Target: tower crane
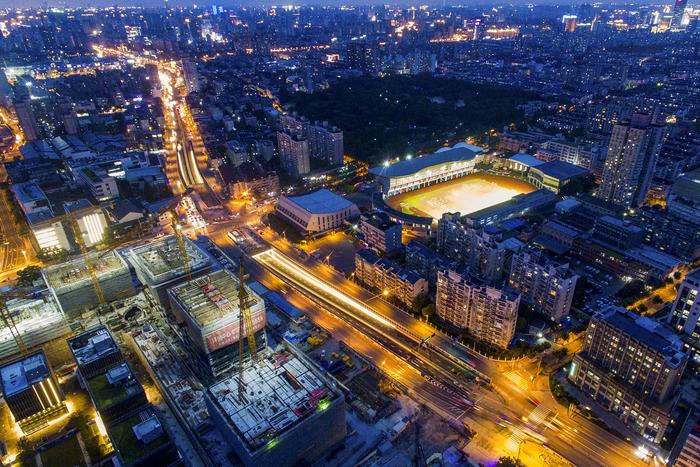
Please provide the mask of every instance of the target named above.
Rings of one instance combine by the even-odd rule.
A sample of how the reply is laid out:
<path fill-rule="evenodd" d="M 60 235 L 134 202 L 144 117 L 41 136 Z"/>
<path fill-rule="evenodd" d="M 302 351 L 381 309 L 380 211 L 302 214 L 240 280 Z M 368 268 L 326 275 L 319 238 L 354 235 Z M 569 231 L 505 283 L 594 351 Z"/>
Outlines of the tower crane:
<path fill-rule="evenodd" d="M 250 306 L 254 300 L 250 295 L 244 285 L 244 267 L 241 259 L 239 266 L 239 272 L 238 276 L 239 284 L 238 294 L 239 304 L 239 360 L 238 364 L 239 380 L 238 388 L 239 398 L 242 397 L 245 389 L 245 384 L 243 376 L 244 346 L 244 340 L 243 338 L 244 332 L 247 336 L 248 347 L 252 363 L 257 361 L 257 350 Z"/>
<path fill-rule="evenodd" d="M 21 290 L 14 290 L 0 293 L 0 319 L 8 329 L 18 348 L 21 354 L 25 354 L 27 352 L 27 348 L 13 318 L 6 305 L 6 299 L 17 298 L 23 298 L 27 296 L 29 292 L 19 289 Z"/>
<path fill-rule="evenodd" d="M 188 280 L 191 279 L 191 269 L 187 252 L 184 238 L 184 234 L 182 230 L 182 226 L 178 223 L 177 218 L 175 211 L 170 211 L 171 220 L 171 224 L 175 235 L 184 271 L 187 276 Z"/>

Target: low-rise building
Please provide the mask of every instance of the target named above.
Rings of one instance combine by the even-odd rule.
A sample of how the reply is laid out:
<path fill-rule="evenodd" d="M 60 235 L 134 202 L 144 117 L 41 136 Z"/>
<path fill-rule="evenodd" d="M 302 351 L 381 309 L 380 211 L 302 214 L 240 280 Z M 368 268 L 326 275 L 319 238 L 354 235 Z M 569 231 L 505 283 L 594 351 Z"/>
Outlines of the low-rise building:
<path fill-rule="evenodd" d="M 345 198 L 329 190 L 323 188 L 309 193 L 293 196 L 281 195 L 275 209 L 275 213 L 305 234 L 312 235 L 335 229 L 340 228 L 347 219 L 359 217 L 360 212 L 356 205 Z"/>
<path fill-rule="evenodd" d="M 478 280 L 472 277 L 467 273 L 461 273 L 451 270 L 438 272 L 437 283 L 436 313 L 439 317 L 457 328 L 469 330 L 474 337 L 491 345 L 501 348 L 507 348 L 514 336 L 518 315 L 518 310 L 520 303 L 520 295 L 511 291 L 484 285 Z"/>

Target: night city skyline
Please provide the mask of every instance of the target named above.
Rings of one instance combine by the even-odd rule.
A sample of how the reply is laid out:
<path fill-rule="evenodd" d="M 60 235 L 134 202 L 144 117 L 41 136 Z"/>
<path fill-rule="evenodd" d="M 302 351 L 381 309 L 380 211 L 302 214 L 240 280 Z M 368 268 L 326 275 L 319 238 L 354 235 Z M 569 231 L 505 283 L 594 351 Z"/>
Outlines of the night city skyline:
<path fill-rule="evenodd" d="M 684 0 L 626 3 L 547 2 L 455 3 L 298 2 L 293 5 L 155 2 L 127 4 L 51 2 L 19 5 L 0 3 L 0 466 L 372 467 L 376 466 L 589 467 L 700 467 L 700 5 Z"/>

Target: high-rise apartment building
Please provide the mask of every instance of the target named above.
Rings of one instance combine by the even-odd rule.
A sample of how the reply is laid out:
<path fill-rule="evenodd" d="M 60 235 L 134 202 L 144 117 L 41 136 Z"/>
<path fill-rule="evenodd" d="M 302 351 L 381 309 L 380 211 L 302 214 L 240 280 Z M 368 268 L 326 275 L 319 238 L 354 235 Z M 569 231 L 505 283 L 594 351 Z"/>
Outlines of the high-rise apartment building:
<path fill-rule="evenodd" d="M 473 274 L 486 281 L 493 282 L 500 280 L 506 270 L 507 259 L 511 253 L 507 243 L 503 242 L 498 233 L 493 234 L 491 230 L 486 229 L 481 226 L 469 226 L 461 217 L 459 213 L 444 213 L 438 224 L 437 241 L 438 251 L 447 257 L 468 266 Z"/>
<path fill-rule="evenodd" d="M 309 151 L 309 155 L 315 159 L 321 160 L 333 166 L 342 165 L 344 156 L 344 143 L 342 130 L 328 124 L 328 122 L 310 122 L 307 118 L 299 116 L 296 113 L 284 114 L 279 117 L 280 131 L 290 134 L 302 135 L 308 141 Z"/>
<path fill-rule="evenodd" d="M 392 255 L 398 252 L 402 247 L 402 225 L 394 221 L 384 212 L 376 210 L 377 211 L 371 211 L 361 216 L 360 231 L 369 247 L 384 255 Z"/>
<path fill-rule="evenodd" d="M 508 283 L 512 288 L 521 293 L 523 301 L 531 305 L 539 312 L 547 316 L 555 322 L 559 322 L 569 314 L 578 277 L 570 271 L 568 264 L 556 262 L 548 258 L 540 252 L 528 250 L 513 255 Z"/>
<path fill-rule="evenodd" d="M 597 196 L 609 202 L 628 208 L 635 208 L 642 205 L 647 194 L 664 134 L 664 128 L 651 123 L 651 116 L 646 114 L 634 114 L 630 120 L 618 123 L 613 127 L 602 177 L 602 182 L 598 191 Z"/>
<path fill-rule="evenodd" d="M 583 348 L 574 358 L 569 376 L 574 385 L 609 411 L 631 429 L 653 442 L 660 443 L 670 422 L 670 414 L 676 399 L 676 390 L 686 365 L 688 357 L 682 350 L 682 341 L 669 329 L 649 318 L 641 317 L 620 307 L 611 307 L 593 316 L 587 329 Z"/>
<path fill-rule="evenodd" d="M 24 135 L 24 139 L 29 142 L 39 139 L 39 129 L 32 106 L 31 99 L 28 93 L 24 93 L 16 97 L 13 103 L 16 114 L 21 128 Z"/>
<path fill-rule="evenodd" d="M 306 174 L 310 172 L 309 145 L 307 139 L 301 135 L 278 131 L 277 133 L 278 149 L 282 166 L 285 171 L 294 176 L 298 176 Z"/>
<path fill-rule="evenodd" d="M 679 29 L 683 27 L 682 22 L 684 14 L 687 4 L 687 0 L 675 0 L 673 8 L 671 21 L 670 26 L 671 29 Z"/>
<path fill-rule="evenodd" d="M 675 299 L 668 321 L 677 331 L 697 337 L 700 337 L 700 328 L 699 324 L 700 314 L 700 269 L 696 269 L 687 275 L 681 284 Z"/>
<path fill-rule="evenodd" d="M 520 295 L 511 291 L 483 285 L 481 282 L 471 277 L 466 273 L 461 273 L 452 270 L 438 272 L 437 282 L 436 313 L 440 318 L 461 329 L 468 329 L 475 337 L 496 347 L 507 348 L 515 332 L 520 302 Z"/>

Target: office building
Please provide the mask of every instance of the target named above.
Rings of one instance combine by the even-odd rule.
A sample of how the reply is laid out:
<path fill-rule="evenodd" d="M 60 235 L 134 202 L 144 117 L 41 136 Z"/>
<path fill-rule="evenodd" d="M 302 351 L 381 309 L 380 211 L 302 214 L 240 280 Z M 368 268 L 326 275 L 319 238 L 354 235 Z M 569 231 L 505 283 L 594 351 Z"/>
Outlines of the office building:
<path fill-rule="evenodd" d="M 390 219 L 388 215 L 382 211 L 374 210 L 362 215 L 359 228 L 364 240 L 370 248 L 384 255 L 392 256 L 401 250 L 402 246 L 402 228 L 401 224 Z"/>
<path fill-rule="evenodd" d="M 365 286 L 382 294 L 386 293 L 386 298 L 395 298 L 409 308 L 418 297 L 428 293 L 428 279 L 419 276 L 416 272 L 404 269 L 392 261 L 379 257 L 368 249 L 362 249 L 355 254 L 355 279 Z"/>
<path fill-rule="evenodd" d="M 317 234 L 342 227 L 346 220 L 357 218 L 360 213 L 358 208 L 355 204 L 343 197 L 329 190 L 323 188 L 312 192 L 293 196 L 281 195 L 275 208 L 275 214 L 291 224 L 304 234 L 309 235 Z"/>
<path fill-rule="evenodd" d="M 52 372 L 44 352 L 40 350 L 3 364 L 0 368 L 0 389 L 14 421 L 25 434 L 29 434 L 46 426 L 48 422 L 68 412 L 65 402 L 65 398 Z"/>
<path fill-rule="evenodd" d="M 503 290 L 485 285 L 465 272 L 461 273 L 452 270 L 438 272 L 437 281 L 436 313 L 439 317 L 457 328 L 469 330 L 474 337 L 496 347 L 503 348 L 508 347 L 514 335 L 518 316 L 518 310 L 520 303 L 520 295 L 508 290 Z"/>
<path fill-rule="evenodd" d="M 602 175 L 602 182 L 597 192 L 597 196 L 611 203 L 627 208 L 637 208 L 644 203 L 648 191 L 658 155 L 664 137 L 664 128 L 651 123 L 651 116 L 646 114 L 634 114 L 630 120 L 618 123 L 613 127 L 608 148 L 608 153 Z"/>
<path fill-rule="evenodd" d="M 513 254 L 508 282 L 509 286 L 520 293 L 522 300 L 555 322 L 560 322 L 569 314 L 578 277 L 570 271 L 568 263 L 561 263 L 549 258 L 540 251 L 530 249 Z"/>
<path fill-rule="evenodd" d="M 277 134 L 278 150 L 282 167 L 285 172 L 293 176 L 299 176 L 304 175 L 310 172 L 310 156 L 308 140 L 304 136 L 278 131 Z"/>
<path fill-rule="evenodd" d="M 697 338 L 700 337 L 700 269 L 696 269 L 687 275 L 679 288 L 670 313 L 668 319 L 669 324 L 676 330 Z"/>
<path fill-rule="evenodd" d="M 128 248 L 125 253 L 125 257 L 134 268 L 137 277 L 142 284 L 148 287 L 151 293 L 163 308 L 168 308 L 170 304 L 167 290 L 189 279 L 201 276 L 211 270 L 212 262 L 208 255 L 197 246 L 193 241 L 186 237 L 184 239 L 185 252 L 187 257 L 187 264 L 189 271 L 186 271 L 182 255 L 175 236 L 170 236 L 153 242 Z"/>
<path fill-rule="evenodd" d="M 95 375 L 104 374 L 108 369 L 117 365 L 123 362 L 123 357 L 117 345 L 108 329 L 102 325 L 84 332 L 67 340 L 68 346 L 78 366 L 78 378 L 82 380 L 83 387 L 87 381 Z"/>
<path fill-rule="evenodd" d="M 592 238 L 596 241 L 617 250 L 623 252 L 641 245 L 644 235 L 643 230 L 635 224 L 609 215 L 605 215 L 596 218 L 594 222 L 593 229 Z"/>
<path fill-rule="evenodd" d="M 82 312 L 97 307 L 100 303 L 91 278 L 85 263 L 84 258 L 80 257 L 73 260 L 47 267 L 42 270 L 42 274 L 52 293 L 64 313 L 71 319 L 79 316 Z M 134 295 L 135 291 L 127 263 L 115 251 L 89 253 L 96 278 L 99 283 L 105 302 L 121 299 Z"/>
<path fill-rule="evenodd" d="M 94 406 L 99 413 L 103 422 L 109 426 L 109 423 L 126 414 L 147 404 L 146 395 L 141 385 L 126 362 L 120 362 L 102 372 L 84 380 L 86 392 L 87 391 Z"/>
<path fill-rule="evenodd" d="M 610 307 L 592 316 L 586 333 L 583 348 L 574 358 L 569 377 L 574 385 L 623 422 L 626 426 L 654 443 L 661 443 L 670 421 L 670 414 L 676 399 L 676 390 L 686 365 L 688 357 L 682 350 L 682 341 L 669 329 L 649 318 L 641 317 L 620 307 Z"/>
<path fill-rule="evenodd" d="M 248 351 L 247 334 L 240 336 L 239 279 L 224 270 L 219 270 L 180 284 L 168 290 L 171 303 L 171 308 L 176 320 L 184 330 L 184 343 L 194 361 L 192 367 L 196 369 L 200 378 L 208 383 L 218 380 L 236 371 L 238 363 L 239 347 L 239 339 L 244 339 L 246 358 L 249 358 Z M 266 348 L 266 338 L 264 329 L 266 322 L 265 302 L 245 285 L 250 301 L 247 305 L 251 313 L 252 325 L 258 353 Z"/>
<path fill-rule="evenodd" d="M 28 349 L 65 336 L 71 332 L 69 325 L 64 315 L 51 295 L 47 292 L 41 296 L 7 299 L 5 303 L 5 312 L 14 325 L 15 330 L 19 335 L 21 341 Z M 0 360 L 7 358 L 20 352 L 20 348 L 15 337 L 15 333 L 7 326 L 7 322 L 0 320 Z"/>
<path fill-rule="evenodd" d="M 153 407 L 147 406 L 135 413 L 131 411 L 120 418 L 109 423 L 107 430 L 111 443 L 115 451 L 116 463 L 121 466 L 127 467 L 160 466 L 166 467 L 182 465 L 182 458 L 167 432 Z"/>
<path fill-rule="evenodd" d="M 244 397 L 238 397 L 240 380 L 237 375 L 224 379 L 210 387 L 206 394 L 207 407 L 215 425 L 246 467 L 291 467 L 295 465 L 312 464 L 325 452 L 342 441 L 346 435 L 345 407 L 343 395 L 333 387 L 307 359 L 297 355 L 290 349 L 286 348 L 245 368 L 243 373 Z"/>

